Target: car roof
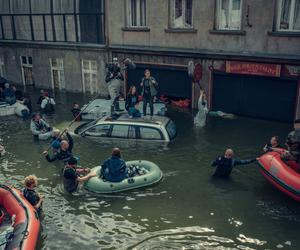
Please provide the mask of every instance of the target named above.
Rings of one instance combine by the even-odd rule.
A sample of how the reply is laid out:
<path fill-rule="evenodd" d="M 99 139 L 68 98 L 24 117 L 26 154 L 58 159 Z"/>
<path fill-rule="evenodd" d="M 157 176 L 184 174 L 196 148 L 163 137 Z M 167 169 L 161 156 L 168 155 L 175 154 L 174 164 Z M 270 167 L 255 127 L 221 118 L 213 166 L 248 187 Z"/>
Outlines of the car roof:
<path fill-rule="evenodd" d="M 147 118 L 142 117 L 136 118 L 130 118 L 128 114 L 123 114 L 121 115 L 115 119 L 112 119 L 111 116 L 105 116 L 98 120 L 96 124 L 101 123 L 105 121 L 112 122 L 116 122 L 135 123 L 145 124 L 160 125 L 166 125 L 170 119 L 168 117 L 162 116 L 153 116 L 152 120 L 151 118 L 150 120 L 150 116 L 145 117 Z"/>

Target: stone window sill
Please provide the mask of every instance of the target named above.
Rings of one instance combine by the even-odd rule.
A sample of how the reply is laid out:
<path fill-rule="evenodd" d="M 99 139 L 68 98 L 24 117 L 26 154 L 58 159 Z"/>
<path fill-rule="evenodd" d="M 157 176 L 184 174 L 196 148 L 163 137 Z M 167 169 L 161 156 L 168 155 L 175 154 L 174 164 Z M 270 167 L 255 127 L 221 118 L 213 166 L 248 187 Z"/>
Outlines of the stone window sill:
<path fill-rule="evenodd" d="M 277 31 L 268 31 L 268 35 L 271 36 L 287 37 L 300 37 L 300 32 L 293 32 Z"/>
<path fill-rule="evenodd" d="M 164 30 L 166 31 L 164 32 L 169 33 L 197 33 L 197 29 L 192 29 L 188 28 L 190 29 L 184 28 L 169 28 Z"/>
<path fill-rule="evenodd" d="M 148 27 L 124 27 L 123 26 L 122 31 L 137 32 L 150 32 L 150 28 Z"/>
<path fill-rule="evenodd" d="M 222 35 L 242 35 L 240 36 L 246 35 L 246 31 L 240 30 L 209 30 L 210 35 L 211 34 Z"/>

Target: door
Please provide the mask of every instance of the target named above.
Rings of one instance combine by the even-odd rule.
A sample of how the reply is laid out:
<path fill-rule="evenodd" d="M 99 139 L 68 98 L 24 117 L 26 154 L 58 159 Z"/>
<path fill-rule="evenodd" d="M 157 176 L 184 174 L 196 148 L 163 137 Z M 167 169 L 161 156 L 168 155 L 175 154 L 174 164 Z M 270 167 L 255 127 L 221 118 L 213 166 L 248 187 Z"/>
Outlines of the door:
<path fill-rule="evenodd" d="M 289 79 L 268 77 L 242 75 L 215 73 L 213 77 L 213 90 L 212 107 L 215 111 L 219 110 L 227 113 L 231 113 L 244 116 L 281 121 L 290 122 L 294 121 L 295 110 L 297 95 L 297 80 L 293 80 Z"/>
<path fill-rule="evenodd" d="M 63 59 L 61 58 L 51 58 L 50 61 L 51 70 L 52 88 L 58 89 L 61 90 L 61 89 L 65 89 L 65 81 L 64 70 Z"/>
<path fill-rule="evenodd" d="M 99 92 L 98 83 L 98 70 L 97 61 L 91 60 L 82 60 L 82 73 L 83 89 L 83 93 L 88 92 L 92 94 L 94 93 L 98 93 Z"/>
<path fill-rule="evenodd" d="M 179 68 L 163 67 L 143 65 L 137 65 L 136 70 L 128 70 L 127 81 L 127 91 L 131 85 L 136 85 L 139 95 L 141 92 L 141 88 L 140 86 L 141 80 L 144 76 L 144 69 L 150 69 L 152 75 L 157 81 L 159 85 L 158 88 L 158 95 L 164 95 L 172 97 L 177 97 L 183 99 L 191 99 L 192 85 L 187 73 L 186 68 Z"/>

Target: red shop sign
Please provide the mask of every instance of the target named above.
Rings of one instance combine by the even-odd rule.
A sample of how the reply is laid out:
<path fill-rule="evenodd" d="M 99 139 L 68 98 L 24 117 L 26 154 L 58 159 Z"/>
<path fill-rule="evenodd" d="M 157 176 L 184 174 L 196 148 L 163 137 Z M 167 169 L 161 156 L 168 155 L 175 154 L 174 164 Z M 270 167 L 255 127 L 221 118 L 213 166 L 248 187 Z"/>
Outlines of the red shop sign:
<path fill-rule="evenodd" d="M 232 61 L 226 61 L 226 72 L 229 73 L 243 74 L 254 75 L 270 76 L 275 77 L 280 77 L 281 67 L 281 65 L 273 64 L 253 63 L 246 62 Z"/>

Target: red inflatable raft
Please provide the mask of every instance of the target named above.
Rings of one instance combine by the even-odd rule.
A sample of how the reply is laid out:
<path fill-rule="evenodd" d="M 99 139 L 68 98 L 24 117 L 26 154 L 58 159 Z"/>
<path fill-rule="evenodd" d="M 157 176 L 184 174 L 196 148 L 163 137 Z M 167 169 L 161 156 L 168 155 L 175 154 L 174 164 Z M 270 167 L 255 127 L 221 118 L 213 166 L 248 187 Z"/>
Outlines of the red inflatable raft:
<path fill-rule="evenodd" d="M 280 190 L 294 199 L 300 202 L 300 174 L 298 173 L 283 162 L 280 157 L 280 153 L 276 152 L 268 152 L 260 157 L 259 164 L 261 168 L 260 169 L 261 173 L 276 187 Z"/>
<path fill-rule="evenodd" d="M 24 197 L 19 190 L 2 185 L 0 185 L 0 204 L 7 212 L 11 217 L 15 214 L 15 222 L 13 226 L 14 230 L 12 239 L 6 245 L 5 249 L 10 249 L 31 250 L 35 249 L 38 238 L 40 227 L 40 222 L 36 211 L 28 201 Z"/>

